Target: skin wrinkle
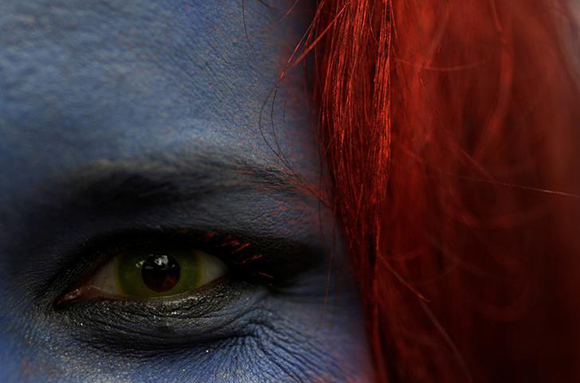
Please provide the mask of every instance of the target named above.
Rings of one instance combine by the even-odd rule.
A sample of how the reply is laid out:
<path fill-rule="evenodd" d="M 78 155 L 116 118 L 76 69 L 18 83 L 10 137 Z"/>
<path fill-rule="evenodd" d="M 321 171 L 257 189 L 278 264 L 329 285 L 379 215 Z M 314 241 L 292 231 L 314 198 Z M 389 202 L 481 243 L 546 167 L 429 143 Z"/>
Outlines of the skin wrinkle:
<path fill-rule="evenodd" d="M 276 357 L 288 361 L 284 366 L 296 372 L 300 377 L 299 381 L 315 381 L 317 377 L 320 378 L 320 372 L 317 368 L 317 363 L 322 361 L 332 366 L 326 373 L 330 375 L 327 380 L 333 381 L 338 380 L 340 376 L 351 376 L 351 379 L 356 377 L 356 375 L 351 375 L 347 372 L 350 361 L 344 361 L 339 364 L 334 363 L 334 354 L 340 353 L 340 350 L 327 350 L 324 345 L 317 345 L 312 342 L 312 337 L 307 333 L 313 330 L 305 330 L 304 332 L 288 331 L 284 331 L 292 328 L 292 324 L 280 317 L 279 320 L 271 321 L 262 319 L 255 322 L 257 332 L 266 336 L 255 336 L 259 340 L 275 343 L 275 347 L 264 345 L 262 347 L 267 354 L 272 349 L 276 350 L 276 355 L 270 355 L 271 358 Z M 298 350 L 293 350 L 292 346 L 300 348 L 307 344 L 310 352 L 305 354 Z M 324 332 L 329 323 L 325 323 L 320 330 Z M 351 361 L 357 358 L 355 356 L 350 356 Z M 299 359 L 293 356 L 299 354 Z M 312 358 L 313 355 L 318 357 Z"/>
<path fill-rule="evenodd" d="M 283 0 L 269 7 L 257 1 L 246 0 L 244 8 L 250 49 L 244 31 L 239 0 L 150 0 L 7 0 L 0 4 L 0 254 L 0 382 L 151 382 L 163 377 L 164 382 L 362 382 L 370 381 L 369 361 L 356 292 L 346 272 L 337 271 L 329 281 L 325 267 L 330 256 L 342 257 L 340 242 L 333 250 L 330 242 L 334 220 L 326 207 L 318 207 L 319 183 L 319 157 L 304 87 L 304 73 L 297 69 L 288 73 L 274 100 L 268 98 L 288 58 L 310 21 L 306 1 L 287 14 L 295 0 Z M 259 238 L 278 238 L 278 242 L 305 243 L 323 253 L 323 263 L 310 265 L 288 286 L 269 288 L 258 283 L 229 293 L 207 295 L 213 304 L 188 306 L 186 310 L 142 309 L 94 303 L 93 309 L 53 310 L 53 303 L 80 269 L 107 254 L 77 252 L 93 239 L 133 231 L 146 232 L 180 228 L 244 232 Z M 266 259 L 283 269 L 294 255 L 283 261 L 282 248 L 269 243 Z M 273 111 L 263 132 L 258 127 L 262 110 Z M 117 198 L 117 208 L 106 208 L 105 201 Z M 210 331 L 218 322 L 223 325 L 214 339 Z M 274 154 L 264 138 L 282 153 Z M 307 183 L 310 188 L 300 189 L 299 182 Z"/>

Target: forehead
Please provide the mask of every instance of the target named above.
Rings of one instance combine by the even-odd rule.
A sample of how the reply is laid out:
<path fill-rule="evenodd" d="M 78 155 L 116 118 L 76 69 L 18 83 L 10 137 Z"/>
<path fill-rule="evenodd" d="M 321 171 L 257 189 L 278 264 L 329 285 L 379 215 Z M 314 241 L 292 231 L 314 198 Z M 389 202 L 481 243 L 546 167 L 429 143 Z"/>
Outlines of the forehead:
<path fill-rule="evenodd" d="M 289 157 L 298 158 L 296 166 L 306 168 L 312 165 L 311 158 L 303 153 L 312 139 L 300 77 L 288 80 L 273 101 L 272 95 L 278 77 L 308 23 L 307 11 L 299 6 L 288 13 L 294 1 L 279 0 L 272 2 L 253 0 L 169 1 L 121 0 L 9 0 L 0 2 L 0 176 L 0 185 L 30 183 L 94 160 L 153 155 L 151 153 L 210 146 L 222 151 L 245 152 L 275 163 L 279 159 L 269 147 L 274 140 Z"/>

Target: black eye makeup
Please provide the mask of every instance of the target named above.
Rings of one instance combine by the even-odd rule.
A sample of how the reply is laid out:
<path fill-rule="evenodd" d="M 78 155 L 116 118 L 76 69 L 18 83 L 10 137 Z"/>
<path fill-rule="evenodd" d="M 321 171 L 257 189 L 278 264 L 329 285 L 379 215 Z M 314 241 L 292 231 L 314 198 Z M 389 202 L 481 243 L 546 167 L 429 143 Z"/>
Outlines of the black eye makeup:
<path fill-rule="evenodd" d="M 93 265 L 81 261 L 79 266 L 67 272 L 69 278 L 79 275 L 74 283 L 54 302 L 57 308 L 79 301 L 99 298 L 104 299 L 146 300 L 150 299 L 183 297 L 206 285 L 218 283 L 228 278 L 236 278 L 273 287 L 288 284 L 299 273 L 313 266 L 320 261 L 320 250 L 313 249 L 306 245 L 278 238 L 264 237 L 251 239 L 243 235 L 236 236 L 212 231 L 179 229 L 159 231 L 128 231 L 107 235 L 85 244 L 78 257 L 92 259 Z"/>
<path fill-rule="evenodd" d="M 59 276 L 63 289 L 53 303 L 53 311 L 72 326 L 80 328 L 77 333 L 82 338 L 88 337 L 87 344 L 113 349 L 138 348 L 142 351 L 179 347 L 192 342 L 203 342 L 231 336 L 231 331 L 238 334 L 243 327 L 233 322 L 246 321 L 249 314 L 261 316 L 266 297 L 284 293 L 286 287 L 293 285 L 302 273 L 323 264 L 323 251 L 306 244 L 268 236 L 252 236 L 245 233 L 225 233 L 214 230 L 164 229 L 160 230 L 133 230 L 110 233 L 88 241 L 72 257 L 72 266 L 67 267 Z"/>

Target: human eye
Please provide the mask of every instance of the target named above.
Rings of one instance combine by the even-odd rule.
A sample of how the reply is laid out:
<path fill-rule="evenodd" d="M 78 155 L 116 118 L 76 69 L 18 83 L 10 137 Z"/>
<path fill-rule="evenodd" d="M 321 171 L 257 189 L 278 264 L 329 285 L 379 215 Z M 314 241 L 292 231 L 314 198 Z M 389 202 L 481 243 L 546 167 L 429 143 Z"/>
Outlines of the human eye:
<path fill-rule="evenodd" d="M 228 266 L 216 256 L 207 253 L 195 247 L 195 244 L 181 240 L 166 240 L 153 243 L 141 242 L 120 250 L 112 259 L 108 261 L 87 278 L 70 290 L 58 300 L 59 304 L 69 303 L 76 300 L 100 298 L 121 299 L 149 299 L 162 298 L 166 299 L 180 297 L 193 293 L 200 288 L 218 280 L 227 278 Z"/>

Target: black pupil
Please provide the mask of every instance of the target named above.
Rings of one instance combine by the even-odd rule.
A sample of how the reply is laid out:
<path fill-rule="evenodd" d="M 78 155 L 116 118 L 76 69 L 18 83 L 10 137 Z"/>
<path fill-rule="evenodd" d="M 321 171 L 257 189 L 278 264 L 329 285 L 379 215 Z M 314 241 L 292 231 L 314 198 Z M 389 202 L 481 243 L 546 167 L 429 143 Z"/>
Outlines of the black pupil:
<path fill-rule="evenodd" d="M 143 263 L 141 273 L 143 281 L 148 288 L 156 292 L 160 293 L 169 291 L 178 283 L 180 275 L 180 267 L 175 258 L 170 255 L 159 255 L 155 254 L 148 257 Z"/>

